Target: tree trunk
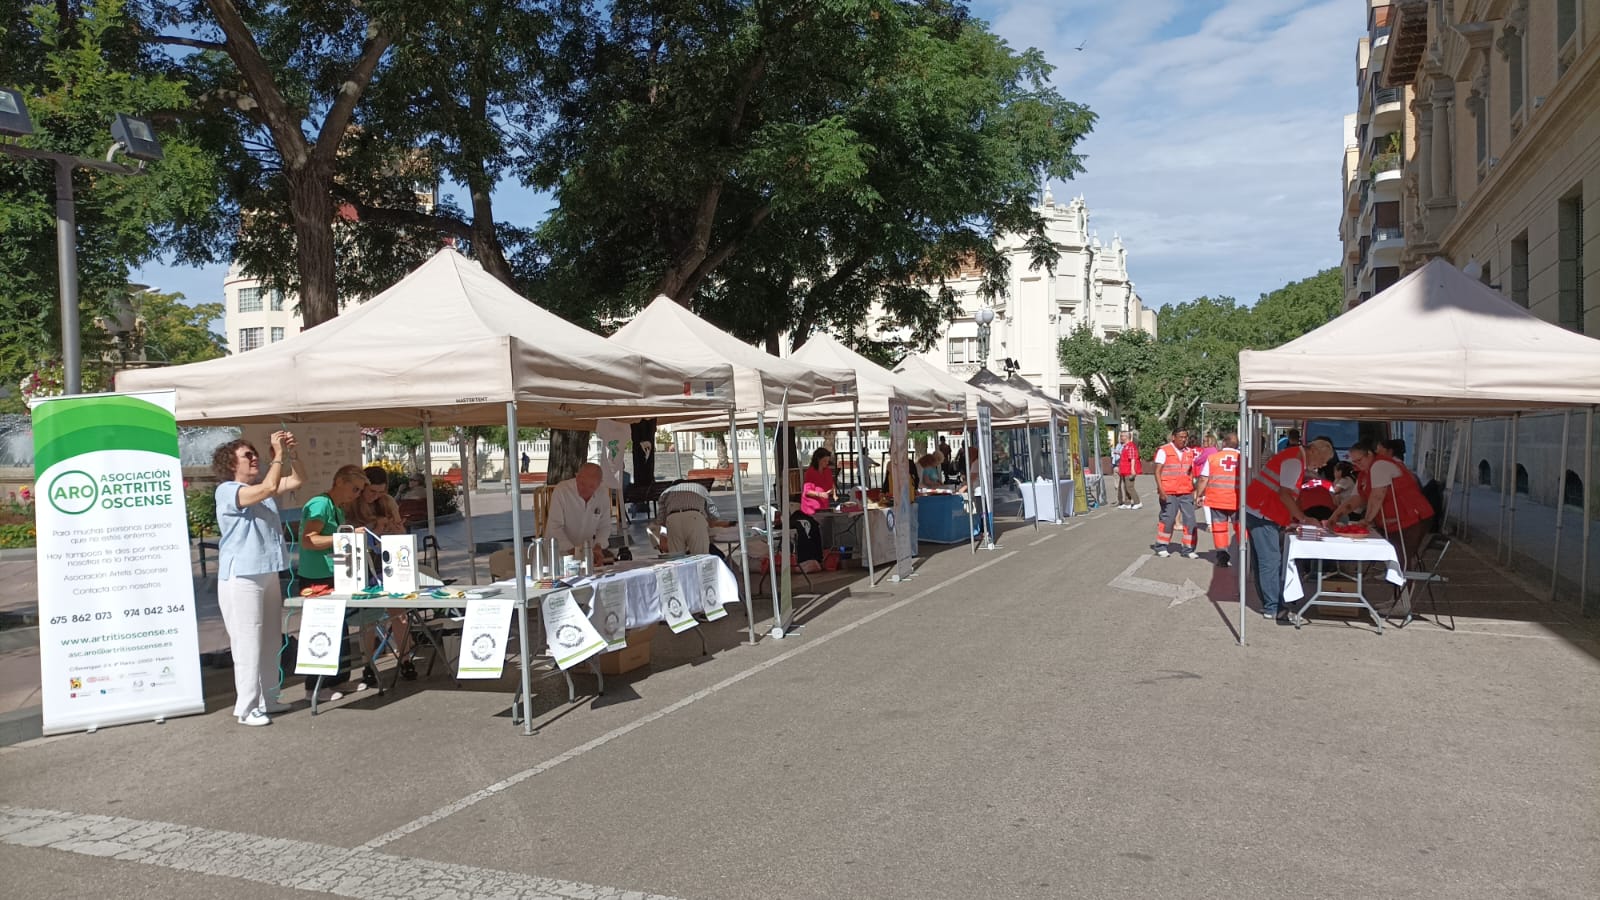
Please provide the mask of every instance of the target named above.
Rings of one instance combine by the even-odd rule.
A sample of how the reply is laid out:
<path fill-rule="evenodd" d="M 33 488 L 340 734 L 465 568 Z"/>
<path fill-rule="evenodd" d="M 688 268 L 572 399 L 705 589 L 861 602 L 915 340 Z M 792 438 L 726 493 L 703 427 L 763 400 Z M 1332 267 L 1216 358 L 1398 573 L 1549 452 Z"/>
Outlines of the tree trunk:
<path fill-rule="evenodd" d="M 715 432 L 713 435 L 715 441 L 717 454 L 717 468 L 725 468 L 731 465 L 727 433 L 723 432 Z"/>
<path fill-rule="evenodd" d="M 310 328 L 337 317 L 339 311 L 335 277 L 334 205 L 330 191 L 331 175 L 320 172 L 318 166 L 310 165 L 286 171 L 300 282 L 298 290 L 304 327 Z"/>
<path fill-rule="evenodd" d="M 575 475 L 578 468 L 588 461 L 588 455 L 590 444 L 590 432 L 577 430 L 551 429 L 549 434 L 550 448 L 547 469 L 546 485 L 554 485 Z"/>

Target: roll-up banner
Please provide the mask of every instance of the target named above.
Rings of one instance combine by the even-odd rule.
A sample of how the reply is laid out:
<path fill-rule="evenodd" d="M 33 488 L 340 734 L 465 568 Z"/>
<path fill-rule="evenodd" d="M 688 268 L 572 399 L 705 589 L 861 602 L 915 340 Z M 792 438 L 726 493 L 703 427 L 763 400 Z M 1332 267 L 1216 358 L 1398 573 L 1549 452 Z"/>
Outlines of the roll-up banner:
<path fill-rule="evenodd" d="M 32 409 L 37 485 L 37 572 L 43 733 L 49 734 L 204 712 L 191 560 L 172 390 L 141 393 L 90 395 L 42 399 Z"/>

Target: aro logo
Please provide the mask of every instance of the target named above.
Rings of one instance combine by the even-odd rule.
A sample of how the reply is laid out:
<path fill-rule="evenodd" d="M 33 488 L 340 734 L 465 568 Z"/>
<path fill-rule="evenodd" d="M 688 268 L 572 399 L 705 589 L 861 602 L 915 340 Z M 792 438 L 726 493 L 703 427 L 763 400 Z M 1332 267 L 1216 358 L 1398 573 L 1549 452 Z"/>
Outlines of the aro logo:
<path fill-rule="evenodd" d="M 92 509 L 98 496 L 98 485 L 93 477 L 79 470 L 70 470 L 59 475 L 51 482 L 47 495 L 50 504 L 58 511 L 67 515 L 77 515 Z"/>

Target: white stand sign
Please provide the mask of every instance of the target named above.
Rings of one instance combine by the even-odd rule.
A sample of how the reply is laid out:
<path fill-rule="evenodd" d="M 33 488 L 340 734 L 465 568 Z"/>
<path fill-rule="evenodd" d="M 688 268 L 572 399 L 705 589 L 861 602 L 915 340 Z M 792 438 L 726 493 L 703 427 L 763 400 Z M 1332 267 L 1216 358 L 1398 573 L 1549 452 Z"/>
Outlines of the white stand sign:
<path fill-rule="evenodd" d="M 339 671 L 342 640 L 345 630 L 346 600 L 342 597 L 307 598 L 302 609 L 295 674 L 310 675 L 334 675 Z"/>
<path fill-rule="evenodd" d="M 566 590 L 546 595 L 540 603 L 548 642 L 549 654 L 563 671 L 607 649 L 607 642 L 599 634 L 573 598 L 571 591 Z"/>
<path fill-rule="evenodd" d="M 103 394 L 45 399 L 33 404 L 34 461 L 39 494 L 35 512 L 42 730 L 47 734 L 204 712 L 196 613 L 172 390 L 130 394 Z"/>
<path fill-rule="evenodd" d="M 418 573 L 416 566 L 416 535 L 385 535 L 380 537 L 380 554 L 382 586 L 386 593 L 410 593 L 419 590 Z"/>
<path fill-rule="evenodd" d="M 671 630 L 675 633 L 680 633 L 697 626 L 697 622 L 693 617 L 692 610 L 685 594 L 678 581 L 677 574 L 674 566 L 663 566 L 656 573 L 658 594 L 663 617 Z"/>
<path fill-rule="evenodd" d="M 719 595 L 719 575 L 718 568 L 723 564 L 715 558 L 702 559 L 698 564 L 698 582 L 701 611 L 709 621 L 715 621 L 727 615 Z"/>
<path fill-rule="evenodd" d="M 516 604 L 514 598 L 468 599 L 458 659 L 457 679 L 497 679 L 502 676 L 511 617 Z"/>
<path fill-rule="evenodd" d="M 626 582 L 621 579 L 601 579 L 594 587 L 594 595 L 591 601 L 590 621 L 606 642 L 608 651 L 626 647 Z"/>

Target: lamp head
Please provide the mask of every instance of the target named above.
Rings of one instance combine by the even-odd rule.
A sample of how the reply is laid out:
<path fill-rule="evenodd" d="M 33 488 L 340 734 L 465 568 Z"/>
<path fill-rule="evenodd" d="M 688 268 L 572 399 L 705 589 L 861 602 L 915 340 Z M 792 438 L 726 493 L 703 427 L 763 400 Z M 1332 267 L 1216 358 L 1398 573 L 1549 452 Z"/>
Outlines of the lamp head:
<path fill-rule="evenodd" d="M 0 88 L 0 135 L 8 137 L 22 137 L 34 134 L 34 128 L 20 92 L 10 88 Z"/>
<path fill-rule="evenodd" d="M 119 113 L 115 115 L 111 128 L 111 134 L 116 141 L 122 144 L 126 155 L 142 162 L 150 162 L 162 160 L 163 156 L 160 144 L 156 137 L 152 124 L 146 119 Z"/>
<path fill-rule="evenodd" d="M 995 313 L 993 309 L 989 307 L 982 307 L 976 311 L 975 316 L 976 322 L 981 325 L 988 325 L 992 323 L 995 317 Z"/>

